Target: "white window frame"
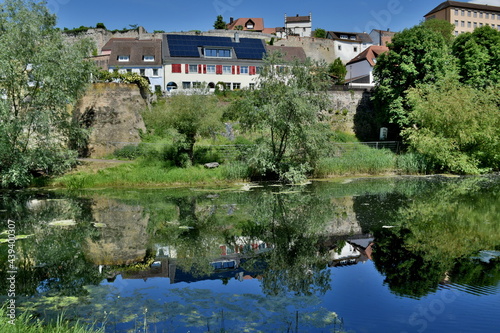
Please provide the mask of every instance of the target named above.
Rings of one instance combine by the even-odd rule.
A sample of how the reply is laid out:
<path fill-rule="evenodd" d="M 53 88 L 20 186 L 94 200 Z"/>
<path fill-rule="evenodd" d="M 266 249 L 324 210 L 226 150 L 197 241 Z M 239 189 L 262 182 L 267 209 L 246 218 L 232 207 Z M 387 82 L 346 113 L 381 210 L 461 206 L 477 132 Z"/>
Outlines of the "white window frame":
<path fill-rule="evenodd" d="M 197 74 L 198 72 L 198 65 L 194 64 L 193 66 L 193 64 L 189 64 L 188 67 L 189 73 L 192 74 Z"/>
<path fill-rule="evenodd" d="M 223 70 L 223 74 L 232 74 L 232 66 L 223 65 L 222 70 Z"/>
<path fill-rule="evenodd" d="M 240 74 L 247 75 L 249 74 L 249 66 L 240 66 Z"/>
<path fill-rule="evenodd" d="M 216 65 L 207 65 L 207 74 L 216 74 Z"/>
<path fill-rule="evenodd" d="M 232 58 L 232 53 L 231 49 L 223 48 L 204 48 L 204 56 L 207 58 Z M 207 51 L 215 51 L 215 55 L 207 55 Z M 229 54 L 228 56 L 224 55 L 221 55 L 222 52 L 229 52 Z"/>
<path fill-rule="evenodd" d="M 153 68 L 152 71 L 152 76 L 159 76 L 159 69 L 157 68 Z M 156 70 L 156 74 L 155 72 Z"/>
<path fill-rule="evenodd" d="M 118 61 L 121 62 L 129 62 L 130 60 L 130 56 L 128 55 L 119 55 L 118 57 Z"/>
<path fill-rule="evenodd" d="M 155 57 L 151 55 L 144 55 L 143 57 L 143 61 L 146 62 L 153 62 L 155 61 Z"/>

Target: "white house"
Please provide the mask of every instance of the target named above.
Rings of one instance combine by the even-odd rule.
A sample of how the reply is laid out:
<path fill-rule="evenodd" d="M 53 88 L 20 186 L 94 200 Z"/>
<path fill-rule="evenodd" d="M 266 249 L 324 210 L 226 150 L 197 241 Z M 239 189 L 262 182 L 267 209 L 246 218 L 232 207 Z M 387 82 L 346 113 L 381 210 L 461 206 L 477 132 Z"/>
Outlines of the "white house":
<path fill-rule="evenodd" d="M 112 38 L 102 47 L 102 56 L 109 55 L 108 71 L 114 71 L 136 73 L 146 78 L 149 82 L 151 91 L 159 91 L 163 89 L 164 85 L 162 66 L 162 39 L 156 39 L 141 40 L 134 38 Z"/>
<path fill-rule="evenodd" d="M 366 33 L 341 32 L 335 31 L 327 31 L 327 39 L 330 39 L 334 41 L 334 50 L 336 58 L 340 58 L 344 64 L 348 62 L 355 57 L 364 51 L 373 44 L 372 40 L 368 34 Z"/>
<path fill-rule="evenodd" d="M 303 37 L 312 37 L 312 15 L 311 13 L 307 16 L 299 16 L 298 14 L 295 16 L 290 16 L 290 17 L 285 14 L 285 31 L 287 35 L 293 35 Z"/>
<path fill-rule="evenodd" d="M 360 54 L 354 58 L 346 64 L 347 72 L 345 80 L 349 85 L 353 86 L 357 86 L 370 88 L 374 86 L 375 84 L 373 76 L 373 69 L 377 61 L 377 58 L 382 54 L 389 51 L 388 47 L 384 46 L 377 46 L 373 45 L 368 48 Z"/>
<path fill-rule="evenodd" d="M 165 83 L 164 90 L 169 91 L 180 89 L 186 90 L 207 88 L 212 89 L 221 84 L 225 89 L 234 90 L 246 88 L 251 89 L 255 88 L 260 70 L 263 64 L 263 59 L 266 53 L 265 43 L 262 39 L 254 38 L 240 38 L 238 33 L 235 33 L 234 38 L 228 37 L 170 34 L 165 34 L 163 38 L 163 59 Z"/>

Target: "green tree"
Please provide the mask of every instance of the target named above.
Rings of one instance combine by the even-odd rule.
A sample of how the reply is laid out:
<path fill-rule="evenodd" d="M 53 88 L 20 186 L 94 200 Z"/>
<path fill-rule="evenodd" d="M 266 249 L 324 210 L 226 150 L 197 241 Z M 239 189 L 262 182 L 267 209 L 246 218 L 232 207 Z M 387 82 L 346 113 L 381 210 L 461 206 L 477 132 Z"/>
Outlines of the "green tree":
<path fill-rule="evenodd" d="M 374 69 L 374 75 L 378 85 L 374 92 L 374 104 L 381 117 L 380 122 L 382 126 L 391 123 L 395 124 L 401 128 L 405 128 L 411 125 L 408 119 L 408 111 L 407 90 L 414 87 L 421 83 L 433 83 L 450 72 L 455 72 L 454 61 L 450 54 L 448 44 L 443 35 L 422 24 L 396 34 L 392 42 L 389 46 L 390 51 L 383 54 L 377 59 L 377 64 Z"/>
<path fill-rule="evenodd" d="M 347 73 L 347 69 L 345 65 L 343 63 L 340 58 L 338 58 L 328 66 L 328 72 L 332 77 L 336 85 L 337 84 L 343 84 L 345 80 L 345 77 Z"/>
<path fill-rule="evenodd" d="M 411 110 L 408 114 L 408 120 L 413 124 L 401 133 L 412 149 L 425 156 L 432 161 L 437 169 L 465 174 L 475 174 L 490 170 L 498 170 L 500 166 L 500 119 L 499 115 L 500 97 L 500 86 L 495 86 L 485 90 L 479 90 L 469 86 L 463 86 L 454 78 L 448 78 L 435 83 L 420 86 L 409 91 L 408 96 Z"/>
<path fill-rule="evenodd" d="M 258 142 L 258 147 L 250 162 L 252 167 L 262 176 L 293 182 L 303 180 L 305 176 L 316 164 L 321 155 L 329 133 L 328 126 L 320 121 L 320 113 L 327 108 L 328 98 L 325 92 L 330 83 L 325 64 L 313 63 L 309 60 L 285 65 L 282 55 L 278 53 L 271 53 L 268 58 L 260 76 L 259 89 L 249 94 L 246 99 L 240 100 L 234 105 L 240 115 L 240 120 L 244 128 L 250 130 L 256 130 L 262 134 Z"/>
<path fill-rule="evenodd" d="M 445 40 L 446 41 L 451 45 L 454 39 L 454 37 L 453 33 L 455 29 L 455 26 L 447 21 L 438 19 L 430 19 L 432 20 L 427 20 L 423 22 L 422 21 L 422 26 L 433 31 L 442 35 Z"/>
<path fill-rule="evenodd" d="M 474 32 L 459 35 L 455 40 L 452 47 L 453 54 L 458 60 L 459 73 L 461 77 L 461 81 L 465 84 L 480 88 L 490 85 L 500 83 L 500 31 L 494 29 L 489 26 L 484 26 L 474 30 Z"/>
<path fill-rule="evenodd" d="M 163 119 L 167 121 L 168 125 L 178 131 L 181 136 L 176 143 L 176 154 L 184 156 L 182 164 L 184 166 L 192 164 L 194 155 L 194 147 L 197 137 L 204 135 L 212 135 L 223 126 L 221 120 L 223 110 L 218 104 L 217 97 L 198 94 L 192 95 L 176 95 L 171 97 L 165 105 L 165 116 Z"/>
<path fill-rule="evenodd" d="M 104 23 L 97 23 L 96 26 L 96 28 L 98 28 L 106 30 L 106 25 L 105 27 Z"/>
<path fill-rule="evenodd" d="M 72 103 L 85 91 L 93 65 L 83 57 L 90 55 L 93 47 L 87 39 L 70 45 L 65 43 L 60 30 L 55 28 L 56 17 L 50 14 L 44 3 L 20 0 L 6 0 L 0 6 L 0 88 L 2 96 L 0 100 L 0 187 L 27 186 L 32 178 L 32 173 L 42 170 L 47 174 L 53 174 L 65 171 L 75 160 L 77 154 L 67 148 L 68 139 L 78 131 L 72 126 L 68 106 Z"/>
<path fill-rule="evenodd" d="M 214 23 L 214 29 L 225 29 L 227 28 L 227 24 L 226 23 L 223 19 L 223 17 L 222 15 L 218 15 L 215 22 Z"/>
<path fill-rule="evenodd" d="M 314 37 L 319 38 L 326 38 L 326 31 L 324 29 L 320 28 L 319 28 L 315 30 Z"/>

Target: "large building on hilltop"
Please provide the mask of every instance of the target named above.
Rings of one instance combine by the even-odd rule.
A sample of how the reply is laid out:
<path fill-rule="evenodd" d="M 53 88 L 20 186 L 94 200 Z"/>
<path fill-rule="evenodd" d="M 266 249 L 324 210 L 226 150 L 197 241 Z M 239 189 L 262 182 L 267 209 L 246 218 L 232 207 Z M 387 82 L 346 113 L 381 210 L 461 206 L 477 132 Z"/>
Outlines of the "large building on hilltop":
<path fill-rule="evenodd" d="M 471 32 L 476 28 L 488 25 L 495 29 L 500 30 L 500 7 L 473 3 L 453 1 L 445 1 L 432 10 L 424 16 L 426 20 L 433 19 L 439 19 L 447 21 L 455 26 L 454 34 L 457 35 L 467 32 Z"/>

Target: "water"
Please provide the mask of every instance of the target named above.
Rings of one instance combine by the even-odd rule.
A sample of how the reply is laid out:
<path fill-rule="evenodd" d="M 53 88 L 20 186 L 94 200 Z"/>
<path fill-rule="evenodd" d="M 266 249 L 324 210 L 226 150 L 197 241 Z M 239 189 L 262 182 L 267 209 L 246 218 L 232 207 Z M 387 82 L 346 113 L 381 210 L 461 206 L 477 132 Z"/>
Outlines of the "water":
<path fill-rule="evenodd" d="M 349 179 L 298 186 L 251 185 L 235 189 L 168 189 L 95 190 L 78 192 L 44 191 L 4 192 L 0 194 L 0 215 L 3 231 L 13 227 L 18 238 L 16 242 L 16 303 L 19 312 L 27 309 L 42 318 L 52 319 L 63 310 L 66 317 L 104 325 L 107 332 L 460 332 L 500 332 L 500 176 L 479 177 L 417 177 Z M 1 301 L 9 301 L 8 242 L 1 245 Z M 8 234 L 3 233 L 0 238 L 8 241 Z"/>

